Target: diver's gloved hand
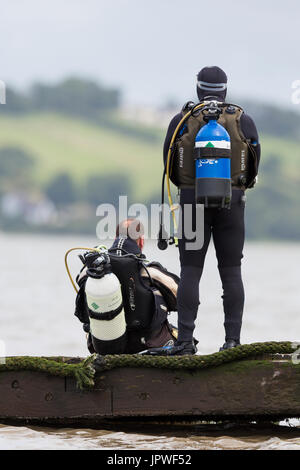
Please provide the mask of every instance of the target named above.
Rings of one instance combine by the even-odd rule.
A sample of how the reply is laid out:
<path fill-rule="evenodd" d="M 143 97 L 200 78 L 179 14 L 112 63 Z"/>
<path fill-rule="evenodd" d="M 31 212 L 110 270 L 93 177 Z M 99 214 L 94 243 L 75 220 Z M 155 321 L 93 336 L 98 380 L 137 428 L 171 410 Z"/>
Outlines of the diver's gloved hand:
<path fill-rule="evenodd" d="M 219 350 L 219 351 L 223 351 L 225 350 L 234 348 L 240 345 L 240 342 L 234 340 L 228 339 L 230 340 L 227 340 L 224 344 Z"/>
<path fill-rule="evenodd" d="M 177 341 L 174 346 L 166 346 L 159 348 L 153 348 L 148 350 L 141 353 L 143 355 L 162 356 L 185 355 L 192 355 L 196 354 L 197 350 L 196 345 L 195 347 L 194 341 L 186 342 L 179 342 Z"/>

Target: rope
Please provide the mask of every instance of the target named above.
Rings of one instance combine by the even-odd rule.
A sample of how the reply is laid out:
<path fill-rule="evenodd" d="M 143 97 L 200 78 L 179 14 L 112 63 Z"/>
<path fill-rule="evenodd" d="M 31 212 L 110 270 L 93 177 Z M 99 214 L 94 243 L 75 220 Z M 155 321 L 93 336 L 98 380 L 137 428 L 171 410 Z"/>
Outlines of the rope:
<path fill-rule="evenodd" d="M 176 369 L 202 369 L 210 367 L 215 367 L 230 362 L 247 358 L 251 358 L 265 354 L 292 354 L 297 347 L 290 342 L 267 342 L 265 343 L 255 343 L 247 345 L 243 345 L 227 350 L 208 355 L 178 356 L 169 356 L 131 355 L 115 355 L 97 356 L 94 363 L 96 370 L 108 370 L 119 367 L 135 367 L 158 368 L 175 370 Z"/>
<path fill-rule="evenodd" d="M 90 388 L 94 386 L 94 380 L 95 370 L 93 366 L 93 362 L 96 356 L 91 356 L 79 363 L 75 364 L 71 364 L 61 361 L 63 360 L 58 358 L 52 359 L 37 357 L 22 356 L 24 357 L 7 357 L 5 364 L 0 364 L 0 372 L 13 371 L 27 370 L 48 373 L 46 374 L 63 377 L 72 377 L 76 379 L 78 388 L 82 389 L 86 387 Z"/>
<path fill-rule="evenodd" d="M 255 343 L 247 345 L 242 345 L 235 348 L 208 355 L 178 356 L 165 356 L 129 355 L 108 355 L 104 356 L 96 355 L 91 356 L 77 364 L 71 364 L 64 362 L 62 358 L 54 358 L 50 359 L 38 357 L 7 357 L 5 364 L 0 364 L 0 372 L 27 370 L 41 372 L 51 375 L 63 377 L 71 377 L 75 378 L 78 388 L 82 389 L 87 388 L 92 388 L 94 385 L 94 379 L 96 371 L 110 370 L 114 368 L 134 367 L 155 368 L 174 370 L 202 369 L 217 366 L 239 360 L 253 358 L 267 354 L 293 354 L 300 344 L 288 342 L 268 342 L 264 343 Z"/>

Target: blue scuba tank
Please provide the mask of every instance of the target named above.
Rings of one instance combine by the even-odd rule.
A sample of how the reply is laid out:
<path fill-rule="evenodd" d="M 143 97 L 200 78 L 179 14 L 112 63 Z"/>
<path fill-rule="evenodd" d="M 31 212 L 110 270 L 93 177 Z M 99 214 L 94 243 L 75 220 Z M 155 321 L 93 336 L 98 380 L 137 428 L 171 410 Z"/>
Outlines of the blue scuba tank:
<path fill-rule="evenodd" d="M 196 177 L 195 185 L 196 193 L 196 203 L 205 205 L 205 207 L 224 208 L 230 208 L 232 192 L 231 183 L 231 147 L 230 136 L 224 127 L 218 123 L 216 119 L 210 119 L 199 131 L 196 137 L 194 153 L 196 169 L 195 173 Z"/>

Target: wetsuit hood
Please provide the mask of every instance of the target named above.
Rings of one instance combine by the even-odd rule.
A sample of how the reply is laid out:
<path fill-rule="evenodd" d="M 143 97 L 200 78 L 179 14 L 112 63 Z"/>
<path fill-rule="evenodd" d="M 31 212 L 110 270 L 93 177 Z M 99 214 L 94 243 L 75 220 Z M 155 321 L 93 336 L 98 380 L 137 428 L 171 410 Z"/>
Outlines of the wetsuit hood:
<path fill-rule="evenodd" d="M 199 101 L 203 101 L 207 97 L 212 97 L 216 98 L 221 101 L 225 101 L 226 96 L 227 92 L 227 76 L 225 72 L 220 68 L 216 66 L 210 67 L 204 67 L 197 75 L 197 93 Z"/>
<path fill-rule="evenodd" d="M 112 246 L 111 249 L 120 249 L 120 255 L 124 254 L 121 250 L 125 250 L 126 252 L 139 256 L 143 255 L 141 250 L 137 244 L 136 241 L 129 238 L 119 237 L 117 237 L 114 241 Z"/>

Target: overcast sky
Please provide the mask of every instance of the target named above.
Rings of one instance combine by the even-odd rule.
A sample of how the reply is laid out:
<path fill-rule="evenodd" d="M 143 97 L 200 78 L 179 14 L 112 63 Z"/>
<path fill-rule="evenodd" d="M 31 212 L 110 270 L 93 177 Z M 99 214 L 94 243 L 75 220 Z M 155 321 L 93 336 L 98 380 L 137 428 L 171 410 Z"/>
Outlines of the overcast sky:
<path fill-rule="evenodd" d="M 0 79 L 22 88 L 37 80 L 52 82 L 71 75 L 93 78 L 108 84 L 122 87 L 126 102 L 156 104 L 169 98 L 182 102 L 194 97 L 196 73 L 205 65 L 220 65 L 229 75 L 231 95 L 243 97 L 255 97 L 268 101 L 274 101 L 291 105 L 291 83 L 300 78 L 300 0 L 251 0 L 247 2 L 235 0 L 71 0 L 0 0 Z"/>

